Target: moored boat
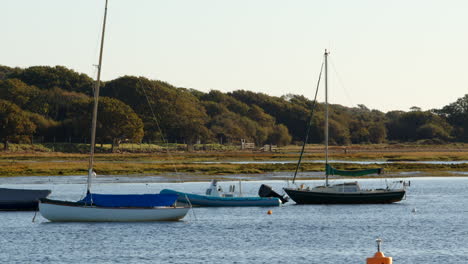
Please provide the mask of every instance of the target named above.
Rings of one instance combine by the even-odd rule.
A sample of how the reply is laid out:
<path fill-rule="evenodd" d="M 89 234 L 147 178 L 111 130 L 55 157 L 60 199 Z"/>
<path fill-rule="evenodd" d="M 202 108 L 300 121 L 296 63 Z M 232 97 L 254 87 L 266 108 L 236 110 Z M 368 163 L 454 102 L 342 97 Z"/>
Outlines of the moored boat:
<path fill-rule="evenodd" d="M 174 205 L 178 195 L 162 195 L 154 194 L 132 195 L 110 195 L 95 194 L 86 196 L 83 200 L 72 202 L 48 199 L 41 199 L 40 207 L 41 213 L 44 217 L 51 221 L 58 222 L 128 222 L 151 221 L 174 221 L 179 220 L 185 216 L 190 208 L 186 207 L 175 207 Z"/>
<path fill-rule="evenodd" d="M 338 175 L 342 176 L 355 177 L 373 174 L 383 174 L 383 168 L 347 171 L 333 168 L 329 163 L 328 151 L 329 131 L 329 124 L 328 120 L 329 116 L 328 103 L 328 78 L 327 74 L 328 70 L 328 59 L 329 52 L 325 49 L 323 65 L 325 70 L 325 138 L 325 185 L 310 188 L 302 184 L 298 187 L 294 188 L 283 188 L 289 197 L 298 204 L 373 204 L 392 203 L 401 201 L 405 195 L 405 182 L 401 181 L 395 182 L 395 184 L 401 184 L 401 188 L 387 185 L 384 189 L 362 189 L 357 182 L 348 182 L 337 184 L 329 185 L 329 175 Z M 312 120 L 312 116 L 314 108 L 312 108 L 312 112 L 309 124 L 307 128 L 305 137 L 293 180 L 294 184 L 308 138 Z M 318 84 L 317 86 L 316 97 L 318 90 Z M 314 106 L 316 101 L 315 97 Z"/>
<path fill-rule="evenodd" d="M 165 189 L 160 192 L 162 194 L 177 194 L 178 196 L 177 202 L 194 206 L 205 207 L 237 207 L 260 206 L 279 206 L 283 203 L 279 198 L 275 197 L 253 197 L 235 196 L 234 189 L 234 185 L 230 186 L 231 192 L 225 194 L 217 185 L 217 181 L 213 180 L 210 185 L 210 186 L 206 191 L 206 195 L 195 194 L 191 193 L 180 192 L 173 190 L 169 189 Z"/>
<path fill-rule="evenodd" d="M 188 213 L 189 207 L 176 207 L 174 202 L 178 199 L 176 195 L 158 194 L 145 194 L 141 195 L 133 194 L 124 195 L 104 194 L 96 194 L 91 192 L 91 185 L 93 177 L 97 174 L 93 171 L 94 161 L 94 151 L 96 135 L 98 105 L 102 60 L 108 1 L 106 0 L 99 58 L 97 77 L 93 91 L 94 93 L 94 101 L 92 118 L 90 150 L 88 171 L 87 190 L 86 195 L 83 199 L 76 202 L 46 199 L 39 200 L 39 210 L 42 216 L 50 221 L 63 222 L 116 222 L 139 221 L 160 221 L 177 220 L 181 219 Z"/>
<path fill-rule="evenodd" d="M 19 189 L 5 188 L 0 188 L 0 210 L 5 210 L 26 211 L 37 210 L 38 204 L 39 199 L 47 197 L 51 192 L 50 190 Z"/>
<path fill-rule="evenodd" d="M 394 190 L 378 189 L 362 190 L 357 182 L 347 182 L 345 183 L 337 184 L 326 187 L 327 186 L 320 186 L 313 188 L 285 188 L 286 193 L 298 204 L 380 204 L 398 202 L 405 196 L 405 190 Z"/>

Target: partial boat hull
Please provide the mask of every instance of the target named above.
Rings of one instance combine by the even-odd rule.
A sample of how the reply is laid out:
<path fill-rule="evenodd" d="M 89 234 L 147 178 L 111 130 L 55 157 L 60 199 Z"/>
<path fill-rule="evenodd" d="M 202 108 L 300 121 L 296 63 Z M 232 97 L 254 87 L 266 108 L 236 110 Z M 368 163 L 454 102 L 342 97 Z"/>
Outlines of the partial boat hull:
<path fill-rule="evenodd" d="M 186 204 L 191 204 L 192 206 L 207 207 L 239 207 L 262 206 L 281 206 L 281 199 L 274 197 L 267 197 L 269 198 L 261 197 L 220 197 L 201 195 L 179 192 L 169 189 L 165 189 L 160 192 L 162 194 L 178 194 L 179 196 L 177 200 L 178 202 Z"/>
<path fill-rule="evenodd" d="M 39 199 L 47 197 L 51 192 L 50 190 L 40 190 L 24 189 L 20 189 L 0 188 L 0 210 L 7 210 L 26 211 L 37 210 L 38 204 Z"/>
<path fill-rule="evenodd" d="M 382 204 L 398 202 L 402 200 L 405 194 L 405 190 L 385 191 L 387 190 L 379 191 L 372 191 L 368 192 L 364 191 L 352 193 L 340 192 L 324 192 L 309 190 L 302 190 L 290 188 L 283 188 L 288 195 L 288 196 L 298 204 Z"/>
<path fill-rule="evenodd" d="M 130 222 L 153 221 L 176 221 L 181 219 L 188 213 L 189 207 L 164 207 L 142 208 L 122 208 L 108 207 L 86 206 L 80 203 L 57 201 L 46 199 L 44 199 L 39 202 L 39 210 L 42 216 L 52 222 Z"/>

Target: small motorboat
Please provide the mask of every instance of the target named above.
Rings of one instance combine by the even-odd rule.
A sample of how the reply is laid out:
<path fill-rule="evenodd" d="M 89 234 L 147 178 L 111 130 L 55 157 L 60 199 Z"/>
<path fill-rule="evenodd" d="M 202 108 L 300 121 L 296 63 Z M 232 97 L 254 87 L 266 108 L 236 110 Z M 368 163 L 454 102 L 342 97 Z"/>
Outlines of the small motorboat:
<path fill-rule="evenodd" d="M 235 185 L 230 185 L 229 192 L 223 192 L 222 188 L 217 185 L 217 180 L 212 180 L 210 187 L 206 190 L 205 195 L 196 194 L 174 191 L 176 190 L 165 189 L 160 192 L 162 194 L 179 194 L 177 202 L 194 206 L 203 207 L 233 207 L 256 206 L 280 206 L 282 203 L 281 199 L 277 197 L 243 197 L 240 191 L 237 195 L 235 189 Z"/>

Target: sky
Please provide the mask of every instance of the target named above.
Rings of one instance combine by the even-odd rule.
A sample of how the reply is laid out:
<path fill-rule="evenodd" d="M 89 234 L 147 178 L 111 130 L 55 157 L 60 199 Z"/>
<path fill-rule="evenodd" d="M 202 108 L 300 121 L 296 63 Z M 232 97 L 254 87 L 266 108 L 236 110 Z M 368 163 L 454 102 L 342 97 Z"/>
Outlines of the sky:
<path fill-rule="evenodd" d="M 126 75 L 142 76 L 167 82 L 177 87 L 191 88 L 205 92 L 212 90 L 227 92 L 243 89 L 277 96 L 297 94 L 313 99 L 324 50 L 329 49 L 329 102 L 354 107 L 359 104 L 385 112 L 396 110 L 408 111 L 413 105 L 427 110 L 444 107 L 468 93 L 468 1 L 462 0 L 384 0 L 288 0 L 109 0 L 107 28 L 101 79 L 107 81 Z M 95 78 L 105 0 L 0 0 L 0 26 L 1 30 L 0 65 L 23 68 L 40 65 L 61 65 Z M 319 94 L 319 101 L 324 101 L 323 88 Z"/>

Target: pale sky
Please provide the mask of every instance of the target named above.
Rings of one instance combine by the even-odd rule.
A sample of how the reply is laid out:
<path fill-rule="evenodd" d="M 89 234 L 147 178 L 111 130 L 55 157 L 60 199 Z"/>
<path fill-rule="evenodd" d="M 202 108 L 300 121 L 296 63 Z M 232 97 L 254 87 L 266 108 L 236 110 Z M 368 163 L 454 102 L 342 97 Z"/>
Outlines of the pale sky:
<path fill-rule="evenodd" d="M 468 1 L 462 0 L 385 0 L 329 0 L 325 1 L 301 0 L 109 0 L 109 7 L 102 76 L 104 80 L 111 80 L 124 75 L 135 75 L 168 82 L 178 87 L 193 88 L 205 92 L 214 89 L 226 92 L 242 89 L 277 96 L 291 93 L 313 98 L 324 49 L 330 49 L 330 102 L 349 106 L 361 104 L 380 111 L 401 110 L 408 111 L 410 107 L 417 106 L 425 110 L 443 107 L 468 93 Z M 97 64 L 99 42 L 103 13 L 104 0 L 0 0 L 0 24 L 1 30 L 0 65 L 24 67 L 39 65 L 62 65 L 95 78 L 94 64 Z M 319 100 L 323 102 L 323 91 Z"/>

